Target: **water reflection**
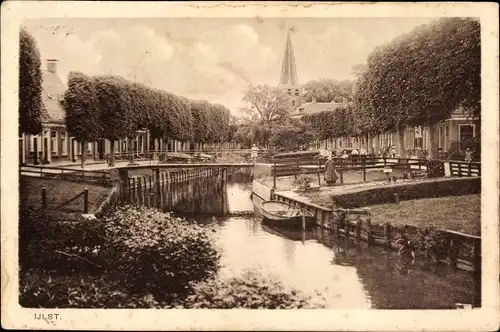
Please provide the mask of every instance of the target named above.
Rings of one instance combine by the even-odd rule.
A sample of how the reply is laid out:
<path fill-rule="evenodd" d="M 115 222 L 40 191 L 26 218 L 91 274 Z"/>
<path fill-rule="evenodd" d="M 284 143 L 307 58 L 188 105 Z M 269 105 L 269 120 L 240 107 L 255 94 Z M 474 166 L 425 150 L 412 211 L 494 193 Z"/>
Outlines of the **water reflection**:
<path fill-rule="evenodd" d="M 423 264 L 414 265 L 406 273 L 402 273 L 395 253 L 367 247 L 363 243 L 357 244 L 351 240 L 336 236 L 321 228 L 313 228 L 305 233 L 267 227 L 261 223 L 259 207 L 261 201 L 256 196 L 250 197 L 251 183 L 248 174 L 235 173 L 228 176 L 225 182 L 219 177 L 214 177 L 207 180 L 195 180 L 177 187 L 167 186 L 161 189 L 161 208 L 193 217 L 198 221 L 215 222 L 211 219 L 215 216 L 220 229 L 216 233 L 218 244 L 222 252 L 220 278 L 226 278 L 239 275 L 246 270 L 256 270 L 263 274 L 273 274 L 287 286 L 295 288 L 313 297 L 319 292 L 330 308 L 349 309 L 380 308 L 408 309 L 453 308 L 455 303 L 471 303 L 475 284 L 470 274 L 450 271 L 446 268 Z M 228 217 L 227 212 L 255 211 L 255 218 L 240 218 Z"/>

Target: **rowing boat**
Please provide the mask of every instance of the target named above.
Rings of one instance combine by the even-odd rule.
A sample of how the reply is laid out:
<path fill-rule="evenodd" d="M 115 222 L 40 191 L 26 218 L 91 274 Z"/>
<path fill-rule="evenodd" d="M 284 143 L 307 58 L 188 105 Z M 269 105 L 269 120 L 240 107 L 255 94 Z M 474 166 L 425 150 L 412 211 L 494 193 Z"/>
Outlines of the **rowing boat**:
<path fill-rule="evenodd" d="M 288 203 L 277 201 L 263 201 L 260 206 L 264 220 L 263 222 L 268 225 L 272 226 L 301 229 L 302 225 L 302 218 L 304 215 L 306 229 L 316 224 L 316 219 L 312 213 Z"/>

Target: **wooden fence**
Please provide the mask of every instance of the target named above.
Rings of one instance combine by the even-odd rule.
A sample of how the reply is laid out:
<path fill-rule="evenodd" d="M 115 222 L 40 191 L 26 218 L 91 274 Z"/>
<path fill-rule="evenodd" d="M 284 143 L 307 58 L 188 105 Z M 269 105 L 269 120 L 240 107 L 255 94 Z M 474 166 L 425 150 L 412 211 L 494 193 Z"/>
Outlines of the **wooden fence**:
<path fill-rule="evenodd" d="M 83 191 L 78 194 L 55 207 L 50 207 L 51 210 L 59 210 L 64 211 L 62 208 L 66 206 L 75 201 L 81 197 L 83 201 L 82 202 L 82 213 L 87 214 L 89 210 L 88 190 L 86 187 Z M 41 206 L 42 210 L 48 210 L 49 208 L 47 202 L 47 192 L 46 187 L 42 187 L 41 190 Z M 72 212 L 77 212 L 75 211 L 69 211 Z"/>
<path fill-rule="evenodd" d="M 422 171 L 427 170 L 427 160 L 423 159 L 415 159 L 401 158 L 397 159 L 385 158 L 361 158 L 355 159 L 351 159 L 333 158 L 339 178 L 340 183 L 343 183 L 343 173 L 346 171 L 361 171 L 364 183 L 366 180 L 366 175 L 367 171 L 375 169 L 385 169 L 389 167 L 392 169 L 400 169 L 410 171 Z M 318 179 L 318 183 L 322 183 L 320 174 L 325 170 L 325 163 L 324 159 L 312 159 L 309 157 L 301 157 L 303 158 L 273 160 L 272 173 L 273 178 L 287 176 L 292 176 L 296 177 L 301 174 L 317 174 Z"/>
<path fill-rule="evenodd" d="M 396 241 L 401 234 L 405 234 L 410 238 L 418 234 L 420 228 L 409 225 L 396 226 L 389 223 L 377 224 L 371 222 L 372 218 L 369 209 L 331 209 L 283 196 L 275 193 L 272 199 L 292 204 L 312 213 L 315 217 L 319 226 L 329 229 L 337 234 L 365 242 L 370 246 L 384 246 L 390 249 L 397 249 Z M 439 262 L 449 263 L 452 267 L 466 270 L 474 270 L 480 268 L 481 260 L 481 237 L 448 230 L 438 230 L 436 234 L 439 238 L 441 242 L 439 249 L 435 253 Z"/>
<path fill-rule="evenodd" d="M 461 177 L 466 176 L 470 177 L 473 176 L 481 176 L 481 163 L 479 162 L 470 162 L 470 163 L 462 161 L 449 161 L 451 177 L 452 176 L 457 176 Z"/>
<path fill-rule="evenodd" d="M 112 182 L 109 172 L 103 171 L 79 169 L 75 169 L 60 167 L 36 166 L 31 165 L 20 168 L 20 175 L 32 176 L 44 178 L 57 179 L 72 181 L 105 185 L 106 186 L 110 186 Z"/>

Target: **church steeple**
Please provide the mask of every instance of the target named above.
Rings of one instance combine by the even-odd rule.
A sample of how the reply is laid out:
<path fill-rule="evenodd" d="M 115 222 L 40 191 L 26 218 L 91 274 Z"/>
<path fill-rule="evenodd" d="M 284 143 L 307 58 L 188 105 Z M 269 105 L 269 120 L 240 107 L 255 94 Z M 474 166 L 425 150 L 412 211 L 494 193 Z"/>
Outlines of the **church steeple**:
<path fill-rule="evenodd" d="M 293 108 L 298 107 L 301 103 L 301 88 L 298 82 L 297 68 L 296 67 L 295 58 L 291 41 L 290 30 L 288 30 L 287 37 L 283 59 L 279 84 L 279 88 L 286 94 L 289 96 L 291 105 Z"/>
<path fill-rule="evenodd" d="M 298 79 L 296 66 L 292 43 L 291 44 L 290 30 L 288 30 L 287 37 L 283 59 L 280 79 L 279 86 L 288 85 L 293 86 L 298 85 Z"/>

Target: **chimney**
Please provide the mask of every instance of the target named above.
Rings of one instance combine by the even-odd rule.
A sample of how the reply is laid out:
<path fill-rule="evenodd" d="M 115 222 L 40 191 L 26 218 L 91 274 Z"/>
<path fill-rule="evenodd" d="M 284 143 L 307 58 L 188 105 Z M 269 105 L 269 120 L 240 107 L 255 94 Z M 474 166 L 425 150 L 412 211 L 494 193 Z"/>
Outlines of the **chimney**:
<path fill-rule="evenodd" d="M 56 74 L 57 72 L 57 64 L 58 60 L 56 59 L 47 59 L 47 70 L 52 73 Z"/>

